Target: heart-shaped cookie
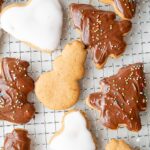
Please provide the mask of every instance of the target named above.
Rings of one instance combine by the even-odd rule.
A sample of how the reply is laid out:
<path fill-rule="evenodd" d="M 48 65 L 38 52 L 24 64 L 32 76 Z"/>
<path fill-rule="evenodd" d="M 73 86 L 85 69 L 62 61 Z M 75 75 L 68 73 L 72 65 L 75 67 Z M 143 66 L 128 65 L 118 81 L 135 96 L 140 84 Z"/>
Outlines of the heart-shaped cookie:
<path fill-rule="evenodd" d="M 61 33 L 62 32 L 63 16 L 62 9 L 59 0 L 31 0 L 24 4 L 13 4 L 9 5 L 2 10 L 1 19 L 1 27 L 7 32 L 16 38 L 29 44 L 29 45 L 41 50 L 47 51 L 51 51 L 56 49 L 60 41 Z"/>
<path fill-rule="evenodd" d="M 63 120 L 62 127 L 52 138 L 50 144 L 50 150 L 96 150 L 96 146 L 92 136 L 90 132 L 87 127 L 87 122 L 85 117 L 83 113 L 79 111 L 72 111 L 68 113 L 67 113 L 64 118 Z"/>

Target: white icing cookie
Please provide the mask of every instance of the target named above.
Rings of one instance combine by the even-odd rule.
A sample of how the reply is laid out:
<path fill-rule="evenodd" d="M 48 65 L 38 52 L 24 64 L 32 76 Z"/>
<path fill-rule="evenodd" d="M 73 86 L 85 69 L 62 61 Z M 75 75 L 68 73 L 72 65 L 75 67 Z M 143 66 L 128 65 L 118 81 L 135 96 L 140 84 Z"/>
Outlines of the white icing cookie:
<path fill-rule="evenodd" d="M 93 138 L 90 132 L 87 128 L 87 124 L 86 119 L 85 119 L 83 114 L 79 111 L 73 111 L 68 113 L 67 113 L 64 118 L 63 122 L 63 126 L 61 130 L 55 134 L 50 143 L 50 150 L 95 150 L 96 148 Z"/>
<path fill-rule="evenodd" d="M 30 1 L 25 4 L 12 4 L 6 7 L 2 10 L 1 19 L 1 26 L 5 31 L 9 33 L 16 38 L 27 43 L 36 48 L 41 49 L 39 50 L 51 51 L 56 49 L 60 41 L 62 29 L 63 21 L 63 15 L 61 6 L 59 0 L 28 0 Z"/>

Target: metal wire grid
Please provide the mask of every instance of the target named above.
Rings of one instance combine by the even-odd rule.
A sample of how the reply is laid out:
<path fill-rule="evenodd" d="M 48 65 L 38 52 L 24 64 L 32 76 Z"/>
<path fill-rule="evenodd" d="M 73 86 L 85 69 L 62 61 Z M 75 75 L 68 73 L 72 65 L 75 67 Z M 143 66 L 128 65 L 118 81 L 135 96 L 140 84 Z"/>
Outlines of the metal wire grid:
<path fill-rule="evenodd" d="M 99 118 L 99 114 L 94 111 L 90 109 L 85 105 L 84 100 L 88 95 L 88 94 L 99 90 L 99 81 L 104 77 L 109 76 L 116 73 L 118 69 L 125 65 L 130 64 L 136 62 L 143 62 L 145 66 L 145 70 L 147 81 L 150 81 L 150 0 L 139 0 L 138 5 L 136 16 L 133 20 L 133 28 L 129 35 L 125 38 L 128 44 L 127 49 L 123 56 L 116 60 L 109 59 L 103 70 L 97 70 L 94 65 L 91 59 L 91 53 L 89 52 L 86 64 L 86 73 L 85 77 L 81 82 L 81 99 L 78 103 L 74 108 L 82 109 L 86 112 L 90 122 L 91 126 L 91 130 L 97 138 L 98 150 L 104 150 L 104 146 L 110 138 L 124 139 L 132 145 L 141 148 L 141 150 L 150 150 L 150 109 L 147 109 L 147 111 L 141 114 L 142 124 L 142 130 L 137 133 L 129 132 L 126 128 L 122 127 L 115 131 L 108 130 L 101 125 Z M 77 39 L 79 36 L 75 31 L 70 19 L 68 5 L 73 2 L 76 3 L 89 3 L 90 0 L 61 0 L 64 10 L 64 25 L 63 34 L 60 45 L 57 51 L 51 54 L 46 54 L 35 50 L 30 48 L 26 45 L 18 41 L 12 37 L 7 34 L 2 38 L 1 45 L 0 57 L 7 56 L 20 58 L 29 61 L 31 65 L 29 71 L 30 75 L 36 80 L 41 73 L 52 69 L 52 63 L 55 58 L 60 55 L 64 45 L 73 40 Z M 10 132 L 15 128 L 24 128 L 28 130 L 30 134 L 32 141 L 32 149 L 37 150 L 48 150 L 48 143 L 51 137 L 61 126 L 61 122 L 64 111 L 55 111 L 46 109 L 35 97 L 34 93 L 30 94 L 29 98 L 34 104 L 36 108 L 36 113 L 35 118 L 28 123 L 24 125 L 17 125 L 6 122 L 0 121 L 0 147 L 2 147 L 4 138 L 6 134 Z M 98 0 L 93 0 L 92 4 L 100 9 L 112 10 L 112 7 L 98 2 Z M 150 100 L 150 95 L 148 91 L 150 90 L 150 85 L 149 82 L 146 91 Z M 148 103 L 148 107 L 150 106 Z"/>

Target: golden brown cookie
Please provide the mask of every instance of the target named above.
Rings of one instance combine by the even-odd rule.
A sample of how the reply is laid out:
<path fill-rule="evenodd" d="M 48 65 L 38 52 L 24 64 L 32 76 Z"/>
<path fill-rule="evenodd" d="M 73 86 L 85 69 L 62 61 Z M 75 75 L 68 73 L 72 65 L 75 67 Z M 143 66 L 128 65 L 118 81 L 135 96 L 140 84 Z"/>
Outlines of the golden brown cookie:
<path fill-rule="evenodd" d="M 113 139 L 112 140 L 111 139 L 107 145 L 106 144 L 106 149 L 104 150 L 132 150 L 129 145 L 124 142 L 126 141 Z"/>
<path fill-rule="evenodd" d="M 71 111 L 67 113 L 66 113 L 62 122 L 62 128 L 57 132 L 55 134 L 52 138 L 50 142 L 50 149 L 59 150 L 96 150 L 96 147 L 95 142 L 92 136 L 92 135 L 88 129 L 87 125 L 87 121 L 84 114 L 82 112 L 78 111 Z"/>
<path fill-rule="evenodd" d="M 125 50 L 126 46 L 126 44 L 123 39 L 123 36 L 127 34 L 130 30 L 132 26 L 132 22 L 125 20 L 121 21 L 117 21 L 115 13 L 109 11 L 105 11 L 99 10 L 90 5 L 84 4 L 71 4 L 70 6 L 71 14 L 75 27 L 81 31 L 82 35 L 81 37 L 84 44 L 91 50 L 93 54 L 93 58 L 95 63 L 98 68 L 102 68 L 106 62 L 109 56 L 116 58 L 120 56 Z"/>
<path fill-rule="evenodd" d="M 146 84 L 145 76 L 143 70 L 143 64 L 141 63 L 137 63 L 121 68 L 118 73 L 118 74 L 103 79 L 100 83 L 100 91 L 96 93 L 90 94 L 87 100 L 87 104 L 92 108 L 100 112 L 101 118 L 101 120 L 104 126 L 111 129 L 117 129 L 119 125 L 126 125 L 127 129 L 133 131 L 139 131 L 141 128 L 141 121 L 139 113 L 145 110 L 146 109 L 147 101 L 144 91 Z"/>
<path fill-rule="evenodd" d="M 28 136 L 28 131 L 21 129 L 14 129 L 12 133 L 7 134 L 4 142 L 4 150 L 30 150 L 30 145 L 31 141 L 29 137 Z"/>
<path fill-rule="evenodd" d="M 86 59 L 87 53 L 87 52 L 82 42 L 76 41 L 71 42 L 73 43 L 67 44 L 62 53 L 62 55 L 57 58 L 56 59 L 53 64 L 53 68 L 54 68 L 51 72 L 47 72 L 41 75 L 37 81 L 35 87 L 35 92 L 37 96 L 37 97 L 44 105 L 50 109 L 60 110 L 61 109 L 66 109 L 74 105 L 78 100 L 80 93 L 80 89 L 78 81 L 83 78 L 85 70 L 84 67 L 84 63 Z"/>
<path fill-rule="evenodd" d="M 35 113 L 35 109 L 33 105 L 27 101 L 27 97 L 30 91 L 31 92 L 34 88 L 34 82 L 32 78 L 28 76 L 27 69 L 29 67 L 29 63 L 25 61 L 13 58 L 2 58 L 0 64 L 0 120 L 4 120 L 15 123 L 21 124 L 29 122 L 33 117 Z"/>
<path fill-rule="evenodd" d="M 110 4 L 114 7 L 115 11 L 121 18 L 126 19 L 131 19 L 135 16 L 136 8 L 136 2 L 137 4 L 136 0 L 99 0 L 102 2 L 108 4 Z"/>

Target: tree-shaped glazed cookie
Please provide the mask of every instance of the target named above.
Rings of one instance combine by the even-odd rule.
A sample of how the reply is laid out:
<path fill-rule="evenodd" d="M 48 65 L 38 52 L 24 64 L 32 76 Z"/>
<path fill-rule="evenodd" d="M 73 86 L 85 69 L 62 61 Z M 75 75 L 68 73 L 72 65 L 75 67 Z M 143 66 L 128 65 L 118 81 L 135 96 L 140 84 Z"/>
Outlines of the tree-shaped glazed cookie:
<path fill-rule="evenodd" d="M 86 59 L 87 52 L 84 47 L 82 43 L 78 41 L 75 41 L 71 43 L 66 45 L 63 51 L 61 56 L 57 57 L 53 63 L 53 69 L 51 72 L 47 72 L 41 75 L 37 81 L 35 87 L 35 92 L 37 96 L 37 97 L 44 105 L 50 109 L 55 109 L 57 110 L 66 109 L 74 105 L 78 100 L 80 92 L 79 84 L 78 82 L 84 75 L 84 63 Z"/>
<path fill-rule="evenodd" d="M 85 45 L 87 45 L 92 52 L 94 61 L 96 64 L 98 68 L 102 68 L 106 62 L 108 57 L 110 56 L 114 58 L 118 57 L 124 52 L 126 47 L 126 43 L 124 42 L 123 37 L 125 34 L 129 32 L 132 26 L 131 22 L 126 20 L 120 21 L 114 20 L 117 18 L 116 17 L 115 13 L 107 11 L 98 10 L 93 7 L 94 6 L 83 4 L 71 4 L 70 7 L 71 13 L 75 27 L 81 31 L 82 35 L 82 41 L 83 41 Z"/>
<path fill-rule="evenodd" d="M 144 89 L 146 85 L 145 77 L 144 75 L 143 68 L 143 64 L 141 63 L 136 63 L 138 64 L 133 64 L 123 68 L 119 70 L 118 74 L 115 75 L 107 78 L 104 78 L 100 83 L 100 92 L 94 93 L 89 96 L 87 100 L 87 104 L 94 109 L 98 111 L 100 111 L 102 123 L 107 127 L 111 129 L 117 129 L 119 125 L 126 125 L 129 130 L 134 131 L 139 131 L 141 128 L 141 122 L 139 114 L 140 112 L 145 110 L 147 102 L 146 97 L 144 94 Z"/>
<path fill-rule="evenodd" d="M 12 133 L 7 134 L 4 142 L 4 150 L 30 150 L 30 145 L 31 141 L 29 137 L 28 136 L 28 131 L 21 129 L 14 129 Z"/>
<path fill-rule="evenodd" d="M 121 18 L 126 19 L 132 19 L 134 17 L 136 10 L 136 2 L 137 4 L 136 0 L 100 0 L 100 1 L 105 3 L 110 4 L 114 7 L 115 11 Z"/>
<path fill-rule="evenodd" d="M 29 122 L 35 114 L 35 110 L 33 105 L 27 101 L 27 97 L 30 91 L 31 92 L 34 88 L 34 82 L 31 77 L 28 76 L 27 71 L 29 64 L 28 62 L 13 58 L 3 58 L 2 60 L 1 58 L 0 78 L 0 120 L 4 120 L 15 123 L 21 124 Z"/>

